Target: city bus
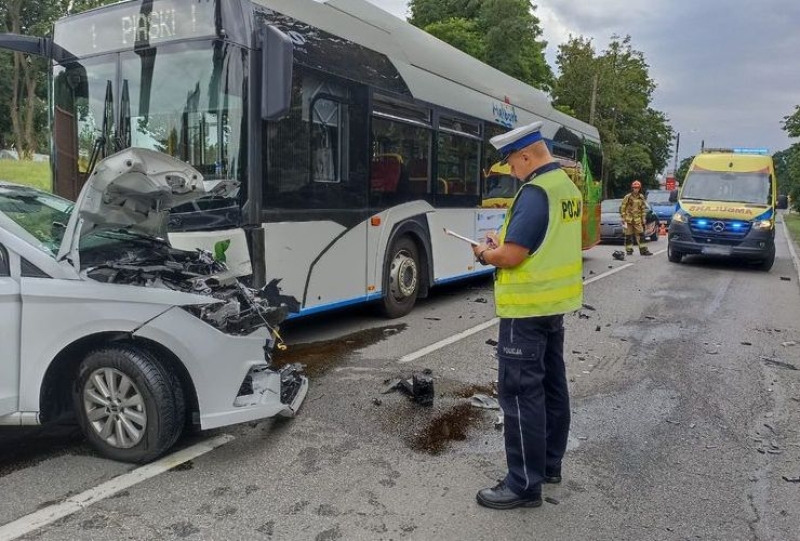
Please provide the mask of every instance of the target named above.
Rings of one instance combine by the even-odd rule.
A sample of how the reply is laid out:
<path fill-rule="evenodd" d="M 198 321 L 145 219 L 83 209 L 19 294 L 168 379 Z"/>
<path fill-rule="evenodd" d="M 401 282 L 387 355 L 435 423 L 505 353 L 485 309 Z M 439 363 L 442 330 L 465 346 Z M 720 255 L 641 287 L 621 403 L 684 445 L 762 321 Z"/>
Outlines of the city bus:
<path fill-rule="evenodd" d="M 476 263 L 468 245 L 444 233 L 445 228 L 477 240 L 502 225 L 506 209 L 484 207 L 485 173 L 498 159 L 488 139 L 513 127 L 540 120 L 547 143 L 554 155 L 572 159 L 585 151 L 594 176 L 599 179 L 602 155 L 598 130 L 553 108 L 546 94 L 492 68 L 363 0 L 129 0 L 57 20 L 52 40 L 10 35 L 0 37 L 0 47 L 48 57 L 51 62 L 52 155 L 55 193 L 74 200 L 97 160 L 131 146 L 156 150 L 190 163 L 201 175 L 209 196 L 171 211 L 169 239 L 175 247 L 223 252 L 228 269 L 287 305 L 296 317 L 375 300 L 389 317 L 403 316 L 436 285 L 492 272 Z"/>

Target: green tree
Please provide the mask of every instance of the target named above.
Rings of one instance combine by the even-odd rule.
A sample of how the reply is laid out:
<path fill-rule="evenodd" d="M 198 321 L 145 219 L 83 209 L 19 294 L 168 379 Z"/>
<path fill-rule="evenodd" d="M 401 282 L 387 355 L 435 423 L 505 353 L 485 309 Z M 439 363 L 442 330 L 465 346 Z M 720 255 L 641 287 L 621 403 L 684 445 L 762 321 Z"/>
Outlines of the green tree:
<path fill-rule="evenodd" d="M 535 15 L 535 6 L 528 0 L 411 0 L 409 4 L 411 15 L 409 22 L 453 46 L 511 76 L 538 88 L 549 90 L 554 82 L 553 73 L 544 56 L 546 43 L 542 38 L 541 22 Z"/>
<path fill-rule="evenodd" d="M 800 143 L 795 143 L 786 150 L 776 153 L 773 157 L 775 162 L 777 179 L 780 192 L 791 196 L 793 206 L 796 211 L 800 211 Z M 783 122 L 783 128 L 791 138 L 796 138 L 800 137 L 800 105 L 797 105 L 792 115 L 784 117 Z"/>
<path fill-rule="evenodd" d="M 603 184 L 606 196 L 626 192 L 632 180 L 639 179 L 648 187 L 657 187 L 656 175 L 668 165 L 673 133 L 665 114 L 650 107 L 656 86 L 649 74 L 649 68 L 643 53 L 634 49 L 630 37 L 613 36 L 605 51 L 597 53 L 591 39 L 577 36 L 560 45 L 556 61 L 560 74 L 553 88 L 554 106 L 567 107 L 575 111 L 577 118 L 595 125 L 600 132 L 604 150 Z"/>
<path fill-rule="evenodd" d="M 691 163 L 695 157 L 695 155 L 682 159 L 675 174 L 676 181 L 682 185 L 688 173 Z"/>
<path fill-rule="evenodd" d="M 0 75 L 4 81 L 0 86 L 0 103 L 8 104 L 8 117 L 0 122 L 0 139 L 4 146 L 13 142 L 21 158 L 30 159 L 33 153 L 47 146 L 47 64 L 46 60 L 18 53 L 0 52 Z M 51 35 L 52 25 L 56 19 L 68 13 L 70 9 L 75 12 L 110 3 L 114 0 L 57 0 L 53 1 L 5 0 L 0 3 L 0 29 L 5 32 L 41 37 Z"/>

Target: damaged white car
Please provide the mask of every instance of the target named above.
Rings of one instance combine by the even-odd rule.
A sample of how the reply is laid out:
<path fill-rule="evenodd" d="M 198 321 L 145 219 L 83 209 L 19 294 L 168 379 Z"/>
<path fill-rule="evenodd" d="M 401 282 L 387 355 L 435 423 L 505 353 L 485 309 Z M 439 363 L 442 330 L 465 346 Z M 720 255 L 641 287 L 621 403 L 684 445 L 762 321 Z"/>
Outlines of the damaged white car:
<path fill-rule="evenodd" d="M 90 443 L 104 456 L 121 461 L 146 462 L 166 452 L 191 423 L 205 429 L 275 416 L 293 416 L 305 398 L 309 382 L 296 365 L 279 368 L 273 365 L 271 354 L 277 338 L 277 327 L 287 313 L 284 306 L 271 306 L 260 292 L 244 286 L 224 267 L 224 243 L 218 253 L 177 250 L 168 243 L 166 230 L 169 208 L 204 195 L 202 176 L 186 164 L 162 154 L 142 149 L 127 149 L 98 163 L 75 204 L 36 189 L 0 182 L 0 425 L 30 425 L 77 418 Z"/>

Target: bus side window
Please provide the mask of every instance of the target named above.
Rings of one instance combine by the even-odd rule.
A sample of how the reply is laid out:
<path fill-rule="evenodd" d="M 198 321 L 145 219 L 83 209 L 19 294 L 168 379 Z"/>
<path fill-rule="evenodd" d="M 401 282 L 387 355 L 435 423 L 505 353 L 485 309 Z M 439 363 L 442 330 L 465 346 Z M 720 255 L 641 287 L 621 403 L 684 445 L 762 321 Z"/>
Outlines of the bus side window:
<path fill-rule="evenodd" d="M 347 133 L 348 121 L 347 117 L 348 109 L 346 105 L 337 100 L 326 97 L 318 97 L 313 100 L 311 130 L 311 164 L 312 178 L 314 182 L 333 183 L 339 183 L 348 176 L 348 160 L 346 144 L 349 138 Z"/>

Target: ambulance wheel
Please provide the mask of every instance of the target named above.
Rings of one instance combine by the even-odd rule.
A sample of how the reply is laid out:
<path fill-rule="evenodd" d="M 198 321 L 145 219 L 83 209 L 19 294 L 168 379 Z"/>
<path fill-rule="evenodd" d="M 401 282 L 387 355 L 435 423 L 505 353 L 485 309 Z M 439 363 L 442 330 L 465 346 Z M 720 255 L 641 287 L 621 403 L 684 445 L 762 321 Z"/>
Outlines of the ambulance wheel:
<path fill-rule="evenodd" d="M 677 251 L 672 248 L 671 244 L 668 244 L 667 252 L 668 260 L 673 263 L 679 263 L 682 261 L 684 254 L 681 252 Z"/>
<path fill-rule="evenodd" d="M 775 258 L 775 250 L 773 249 L 770 253 L 768 257 L 760 261 L 758 265 L 758 269 L 764 271 L 770 271 L 774 264 Z"/>
<path fill-rule="evenodd" d="M 403 236 L 394 241 L 390 249 L 387 253 L 386 278 L 384 285 L 384 294 L 382 302 L 382 311 L 388 318 L 398 318 L 407 314 L 412 310 L 420 290 L 420 282 L 421 278 L 418 248 L 414 241 L 408 236 Z"/>

